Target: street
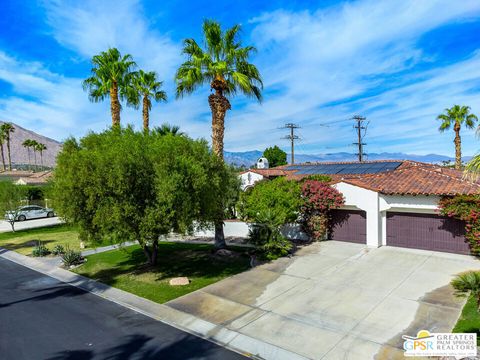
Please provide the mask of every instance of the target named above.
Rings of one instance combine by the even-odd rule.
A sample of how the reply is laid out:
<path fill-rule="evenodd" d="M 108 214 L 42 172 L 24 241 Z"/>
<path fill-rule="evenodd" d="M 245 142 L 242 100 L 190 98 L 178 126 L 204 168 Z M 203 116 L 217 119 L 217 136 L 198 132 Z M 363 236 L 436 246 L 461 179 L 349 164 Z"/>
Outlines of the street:
<path fill-rule="evenodd" d="M 0 258 L 0 356 L 1 360 L 41 359 L 58 360 L 63 359 L 74 360 L 107 359 L 111 360 L 132 359 L 244 359 L 244 357 L 203 339 L 199 338 L 109 301 L 4 259 Z"/>

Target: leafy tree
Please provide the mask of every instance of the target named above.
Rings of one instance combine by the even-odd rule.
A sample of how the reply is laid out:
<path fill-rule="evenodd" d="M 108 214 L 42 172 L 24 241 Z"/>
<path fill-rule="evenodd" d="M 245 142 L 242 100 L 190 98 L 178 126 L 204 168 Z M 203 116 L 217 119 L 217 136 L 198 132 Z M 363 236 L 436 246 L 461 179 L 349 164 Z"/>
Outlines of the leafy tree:
<path fill-rule="evenodd" d="M 220 209 L 224 206 L 224 198 L 230 174 L 222 161 L 211 154 L 205 141 L 195 141 L 183 136 L 161 135 L 155 132 L 148 133 L 134 132 L 131 128 L 123 129 L 115 128 L 99 134 L 92 133 L 80 140 L 69 139 L 58 156 L 54 179 L 54 192 L 56 210 L 64 218 L 80 227 L 82 241 L 92 241 L 109 238 L 112 242 L 138 241 L 142 248 L 150 265 L 156 263 L 159 237 L 168 234 L 172 231 L 183 233 L 193 232 L 195 226 L 206 227 L 219 220 Z"/>
<path fill-rule="evenodd" d="M 142 105 L 143 127 L 144 131 L 149 132 L 149 113 L 152 107 L 152 99 L 157 102 L 163 101 L 166 102 L 167 98 L 165 91 L 161 90 L 163 82 L 157 80 L 157 74 L 154 72 L 144 72 L 142 69 L 137 72 L 135 72 L 132 81 L 132 89 L 130 98 L 130 102 L 135 106 L 138 107 L 141 101 Z"/>
<path fill-rule="evenodd" d="M 245 221 L 254 223 L 251 227 L 249 239 L 256 247 L 264 257 L 271 259 L 285 255 L 291 247 L 291 243 L 281 235 L 280 229 L 282 225 L 296 221 L 299 215 L 300 209 L 303 204 L 301 196 L 301 187 L 299 183 L 295 181 L 287 180 L 283 176 L 270 181 L 266 180 L 258 182 L 255 186 L 241 194 L 240 199 L 240 213 Z"/>
<path fill-rule="evenodd" d="M 21 186 L 15 185 L 10 181 L 0 181 L 0 213 L 6 215 L 5 217 L 6 221 L 11 225 L 12 231 L 15 231 L 15 221 L 19 213 L 19 209 L 22 204 L 22 201 L 25 200 L 25 189 Z"/>
<path fill-rule="evenodd" d="M 0 131 L 3 135 L 7 148 L 7 152 L 9 168 L 10 172 L 12 170 L 11 153 L 10 142 L 11 144 L 11 134 L 15 132 L 15 128 L 12 123 L 3 123 L 0 127 Z"/>
<path fill-rule="evenodd" d="M 252 46 L 243 46 L 239 39 L 240 25 L 235 25 L 224 32 L 219 23 L 211 20 L 205 20 L 203 24 L 203 41 L 205 48 L 201 48 L 195 40 L 191 38 L 184 41 L 183 52 L 188 59 L 179 67 L 176 74 L 177 92 L 177 98 L 193 92 L 202 85 L 209 84 L 213 92 L 208 99 L 212 114 L 212 145 L 213 151 L 219 158 L 223 160 L 224 142 L 224 121 L 227 110 L 231 109 L 231 104 L 226 96 L 233 96 L 239 91 L 248 96 L 261 100 L 262 79 L 256 66 L 249 62 L 249 58 L 256 49 Z M 225 243 L 223 231 L 223 221 L 215 224 L 215 244 L 217 248 L 225 247 Z"/>
<path fill-rule="evenodd" d="M 475 124 L 478 119 L 476 115 L 470 113 L 470 106 L 465 106 L 455 105 L 449 109 L 445 109 L 445 113 L 438 115 L 437 119 L 442 121 L 442 122 L 439 128 L 440 133 L 453 127 L 455 133 L 455 137 L 454 141 L 455 147 L 455 168 L 460 170 L 462 166 L 461 153 L 461 139 L 460 134 L 461 126 L 464 125 L 470 129 L 474 128 Z"/>
<path fill-rule="evenodd" d="M 456 295 L 462 297 L 469 296 L 473 296 L 477 304 L 477 311 L 480 311 L 480 271 L 469 271 L 460 274 L 455 277 L 451 282 L 452 287 L 456 290 Z"/>
<path fill-rule="evenodd" d="M 136 65 L 132 58 L 129 54 L 122 56 L 117 48 L 111 48 L 106 51 L 92 57 L 93 68 L 91 70 L 92 76 L 83 81 L 83 86 L 84 90 L 88 90 L 89 94 L 89 99 L 93 102 L 102 102 L 106 97 L 110 97 L 110 103 L 112 122 L 112 126 L 120 126 L 120 115 L 121 107 L 120 100 L 128 99 L 128 95 L 131 94 L 132 70 Z"/>
<path fill-rule="evenodd" d="M 168 134 L 175 136 L 185 136 L 185 133 L 184 133 L 180 131 L 180 127 L 175 125 L 171 125 L 167 123 L 163 123 L 160 127 L 155 127 L 153 130 L 155 133 L 161 136 L 170 135 Z"/>
<path fill-rule="evenodd" d="M 265 149 L 263 156 L 267 158 L 269 163 L 269 167 L 274 167 L 283 165 L 287 164 L 287 153 L 281 149 L 276 145 L 275 146 Z"/>

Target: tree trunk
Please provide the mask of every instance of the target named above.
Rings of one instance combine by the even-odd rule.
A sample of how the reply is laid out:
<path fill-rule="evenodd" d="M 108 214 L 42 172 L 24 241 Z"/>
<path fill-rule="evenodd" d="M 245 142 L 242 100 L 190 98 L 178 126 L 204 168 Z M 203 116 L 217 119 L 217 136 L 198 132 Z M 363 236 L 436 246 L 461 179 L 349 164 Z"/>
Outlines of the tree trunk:
<path fill-rule="evenodd" d="M 10 137 L 7 137 L 6 141 L 7 145 L 8 165 L 9 163 L 9 171 L 12 171 L 11 158 L 10 140 Z"/>
<path fill-rule="evenodd" d="M 2 160 L 3 170 L 6 171 L 6 166 L 4 152 L 4 147 L 2 142 L 1 147 L 1 156 Z"/>
<path fill-rule="evenodd" d="M 111 109 L 112 123 L 112 127 L 119 127 L 120 125 L 120 110 L 121 108 L 118 96 L 118 86 L 117 82 L 114 82 L 110 90 Z"/>
<path fill-rule="evenodd" d="M 455 147 L 455 169 L 460 170 L 462 166 L 461 153 L 461 144 L 460 129 L 460 125 L 456 122 L 454 128 L 455 133 L 455 137 L 454 141 Z"/>
<path fill-rule="evenodd" d="M 41 166 L 43 172 L 43 166 L 44 168 L 43 163 L 43 151 L 40 151 L 41 161 Z"/>
<path fill-rule="evenodd" d="M 152 249 L 150 249 L 144 242 L 144 245 L 142 245 L 142 248 L 146 257 L 147 257 L 147 261 L 149 265 L 155 265 L 157 260 L 158 250 L 158 240 L 152 242 Z"/>
<path fill-rule="evenodd" d="M 31 162 L 30 153 L 30 149 L 31 148 L 27 147 L 28 161 L 28 169 L 31 170 Z"/>
<path fill-rule="evenodd" d="M 35 168 L 34 172 L 35 171 L 39 170 L 37 168 L 37 160 L 36 155 L 36 151 L 34 148 L 34 170 Z"/>
<path fill-rule="evenodd" d="M 142 111 L 143 119 L 143 128 L 145 133 L 148 133 L 149 131 L 149 100 L 147 96 L 144 96 L 143 99 L 143 107 Z"/>
<path fill-rule="evenodd" d="M 224 121 L 227 110 L 231 109 L 231 106 L 227 98 L 223 96 L 221 90 L 216 90 L 215 94 L 211 94 L 209 97 L 209 103 L 212 113 L 212 150 L 219 158 L 223 160 L 224 144 Z M 226 244 L 223 229 L 223 208 L 222 211 L 222 220 L 215 222 L 215 248 L 220 249 L 225 248 Z"/>

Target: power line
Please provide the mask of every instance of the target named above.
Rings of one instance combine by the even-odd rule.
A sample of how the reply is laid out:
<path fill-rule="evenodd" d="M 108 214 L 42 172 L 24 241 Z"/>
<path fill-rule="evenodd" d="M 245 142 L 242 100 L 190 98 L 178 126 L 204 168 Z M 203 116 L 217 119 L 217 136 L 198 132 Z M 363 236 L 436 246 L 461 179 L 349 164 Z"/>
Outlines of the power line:
<path fill-rule="evenodd" d="M 368 123 L 365 124 L 365 122 L 366 118 L 362 116 L 358 115 L 354 115 L 352 119 L 357 122 L 355 126 L 354 124 L 354 127 L 357 131 L 357 141 L 352 144 L 358 146 L 358 154 L 357 152 L 359 162 L 363 162 L 364 158 L 366 155 L 363 150 L 363 147 L 367 145 L 367 144 L 363 142 L 364 137 L 365 137 L 368 125 Z"/>
<path fill-rule="evenodd" d="M 294 134 L 295 129 L 299 129 L 300 127 L 301 126 L 291 123 L 287 123 L 282 128 L 286 129 L 290 129 L 290 134 L 284 137 L 281 138 L 283 139 L 287 139 L 291 141 L 291 164 L 294 164 L 294 148 L 295 140 L 299 140 L 300 138 L 299 136 Z"/>

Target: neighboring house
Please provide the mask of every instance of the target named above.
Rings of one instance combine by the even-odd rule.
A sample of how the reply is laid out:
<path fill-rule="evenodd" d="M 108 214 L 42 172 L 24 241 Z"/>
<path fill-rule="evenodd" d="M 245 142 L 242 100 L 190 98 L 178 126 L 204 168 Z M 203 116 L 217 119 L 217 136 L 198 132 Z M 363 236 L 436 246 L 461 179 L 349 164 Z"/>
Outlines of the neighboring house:
<path fill-rule="evenodd" d="M 27 176 L 19 178 L 15 183 L 15 184 L 20 185 L 46 185 L 49 180 L 52 176 L 53 175 L 52 171 L 42 171 L 44 172 L 39 172 L 30 174 L 30 176 Z"/>
<path fill-rule="evenodd" d="M 293 179 L 300 179 L 306 176 L 317 174 L 324 174 L 332 177 L 332 184 L 345 196 L 345 206 L 341 209 L 332 212 L 332 230 L 328 237 L 334 240 L 361 243 L 375 247 L 384 245 L 465 254 L 469 254 L 469 247 L 465 240 L 465 224 L 459 220 L 438 215 L 438 202 L 442 196 L 451 196 L 461 194 L 474 194 L 480 192 L 480 184 L 463 179 L 462 172 L 430 164 L 411 161 L 375 161 L 361 163 L 355 162 L 305 164 L 284 166 L 266 170 L 255 169 L 240 174 L 242 180 L 251 173 L 250 183 L 245 183 L 245 187 L 252 186 L 255 181 L 282 176 Z"/>

